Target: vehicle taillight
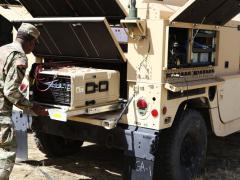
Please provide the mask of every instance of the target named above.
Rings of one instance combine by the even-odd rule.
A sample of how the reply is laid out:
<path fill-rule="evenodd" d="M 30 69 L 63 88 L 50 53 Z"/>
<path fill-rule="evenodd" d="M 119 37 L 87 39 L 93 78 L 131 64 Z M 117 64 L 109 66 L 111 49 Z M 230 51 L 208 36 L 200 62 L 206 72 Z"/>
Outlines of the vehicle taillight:
<path fill-rule="evenodd" d="M 158 117 L 158 113 L 159 114 L 157 110 L 155 109 L 154 108 L 151 112 L 151 113 L 154 118 Z"/>
<path fill-rule="evenodd" d="M 146 109 L 148 107 L 147 102 L 143 99 L 139 99 L 137 102 L 137 107 L 140 109 Z"/>

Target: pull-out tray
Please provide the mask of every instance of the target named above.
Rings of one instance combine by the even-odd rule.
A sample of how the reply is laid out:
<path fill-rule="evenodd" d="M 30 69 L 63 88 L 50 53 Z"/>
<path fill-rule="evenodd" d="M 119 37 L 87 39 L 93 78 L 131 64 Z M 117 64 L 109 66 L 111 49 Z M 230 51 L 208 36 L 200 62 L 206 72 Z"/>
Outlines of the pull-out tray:
<path fill-rule="evenodd" d="M 54 107 L 47 104 L 40 104 L 46 106 L 50 107 L 48 109 L 49 115 L 51 119 L 65 122 L 69 119 L 68 118 L 81 115 L 92 115 L 101 113 L 105 112 L 109 112 L 123 109 L 125 104 L 126 103 L 124 103 L 120 101 L 116 101 L 118 102 L 113 102 L 105 104 L 92 106 L 88 106 L 74 109 L 69 110 L 68 107 L 64 106 L 56 106 Z"/>

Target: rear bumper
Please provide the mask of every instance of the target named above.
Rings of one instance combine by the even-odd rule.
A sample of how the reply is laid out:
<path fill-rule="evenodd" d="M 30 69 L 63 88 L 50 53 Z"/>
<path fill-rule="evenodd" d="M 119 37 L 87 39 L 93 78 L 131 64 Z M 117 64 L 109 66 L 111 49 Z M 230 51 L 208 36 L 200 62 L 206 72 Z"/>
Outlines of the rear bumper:
<path fill-rule="evenodd" d="M 33 120 L 32 128 L 34 131 L 38 131 L 63 137 L 69 139 L 82 140 L 104 145 L 111 148 L 115 148 L 124 150 L 126 155 L 145 159 L 150 160 L 154 160 L 154 153 L 156 149 L 157 145 L 157 139 L 159 131 L 144 128 L 140 128 L 132 126 L 120 125 L 112 130 L 108 130 L 102 127 L 89 124 L 71 121 L 63 122 L 52 120 L 47 117 L 34 117 Z"/>

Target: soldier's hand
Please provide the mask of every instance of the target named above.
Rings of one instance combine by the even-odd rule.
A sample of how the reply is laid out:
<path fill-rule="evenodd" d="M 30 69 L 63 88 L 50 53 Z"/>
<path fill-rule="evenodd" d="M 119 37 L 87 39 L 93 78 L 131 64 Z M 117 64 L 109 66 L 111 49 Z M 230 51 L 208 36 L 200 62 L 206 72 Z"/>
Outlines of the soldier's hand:
<path fill-rule="evenodd" d="M 36 115 L 43 116 L 48 116 L 49 115 L 47 109 L 42 106 L 38 104 L 34 103 L 32 109 L 32 110 Z"/>

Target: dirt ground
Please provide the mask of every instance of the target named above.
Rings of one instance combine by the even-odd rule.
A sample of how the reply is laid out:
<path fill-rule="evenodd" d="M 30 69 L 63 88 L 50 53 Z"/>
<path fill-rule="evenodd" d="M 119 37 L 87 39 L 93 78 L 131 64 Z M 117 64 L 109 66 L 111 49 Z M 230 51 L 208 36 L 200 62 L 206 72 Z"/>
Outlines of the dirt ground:
<path fill-rule="evenodd" d="M 62 158 L 46 158 L 36 147 L 32 134 L 29 134 L 29 161 L 15 164 L 10 180 L 76 180 L 88 179 L 95 180 L 120 180 L 123 166 L 123 156 L 121 151 L 117 150 L 110 150 L 104 147 L 100 147 L 90 143 L 85 143 L 81 151 L 75 155 Z M 236 134 L 226 138 L 219 138 L 211 137 L 209 140 L 208 151 L 205 176 L 200 179 L 213 180 L 240 180 L 240 134 Z"/>

